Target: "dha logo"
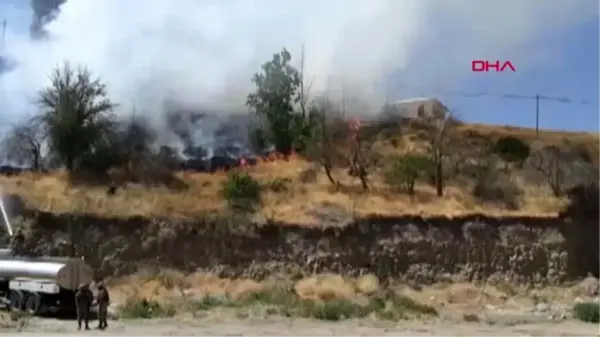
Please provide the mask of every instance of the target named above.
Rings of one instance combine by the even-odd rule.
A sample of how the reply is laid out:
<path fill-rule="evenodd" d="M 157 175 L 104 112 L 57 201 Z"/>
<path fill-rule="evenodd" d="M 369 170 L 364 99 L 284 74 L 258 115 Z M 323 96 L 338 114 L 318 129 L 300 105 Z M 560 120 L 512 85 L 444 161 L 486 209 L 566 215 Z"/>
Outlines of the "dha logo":
<path fill-rule="evenodd" d="M 494 72 L 500 72 L 509 71 L 516 72 L 516 68 L 514 66 L 511 61 L 501 61 L 495 60 L 497 61 L 481 60 L 472 60 L 472 72 L 490 72 L 490 68 L 496 71 Z"/>

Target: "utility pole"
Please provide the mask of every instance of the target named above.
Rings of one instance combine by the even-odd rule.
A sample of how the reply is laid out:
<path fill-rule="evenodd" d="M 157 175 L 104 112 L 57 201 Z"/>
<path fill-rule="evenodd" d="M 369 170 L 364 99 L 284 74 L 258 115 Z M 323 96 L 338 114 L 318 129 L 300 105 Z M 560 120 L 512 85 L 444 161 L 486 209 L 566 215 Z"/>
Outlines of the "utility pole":
<path fill-rule="evenodd" d="M 542 100 L 559 102 L 560 103 L 573 104 L 586 105 L 590 104 L 589 101 L 580 101 L 568 98 L 554 97 L 547 96 L 538 94 L 532 95 L 506 94 L 497 95 L 489 94 L 483 94 L 479 93 L 481 94 L 471 96 L 471 97 L 482 96 L 497 96 L 504 99 L 524 99 L 526 100 L 531 99 L 535 100 L 535 128 L 536 138 L 539 138 L 540 122 L 540 105 Z"/>
<path fill-rule="evenodd" d="M 545 96 L 545 95 L 536 94 L 533 98 L 535 99 L 536 103 L 536 108 L 535 115 L 536 113 L 535 119 L 536 117 L 535 125 L 536 137 L 539 137 L 540 110 L 540 105 L 542 100 L 559 102 L 560 103 L 573 104 L 584 105 L 588 105 L 591 103 L 586 100 L 581 101 L 568 98 L 554 97 Z M 509 96 L 505 95 L 505 97 L 510 98 L 523 98 L 527 99 L 527 96 L 513 96 L 515 95 Z"/>
<path fill-rule="evenodd" d="M 536 128 L 535 126 L 536 133 L 536 137 L 540 138 L 539 137 L 539 117 L 540 95 L 538 94 L 537 93 L 535 97 L 536 101 Z"/>
<path fill-rule="evenodd" d="M 0 47 L 0 52 L 3 52 L 4 50 L 5 44 L 6 30 L 7 24 L 7 20 L 5 19 L 3 20 L 2 29 L 2 37 Z"/>

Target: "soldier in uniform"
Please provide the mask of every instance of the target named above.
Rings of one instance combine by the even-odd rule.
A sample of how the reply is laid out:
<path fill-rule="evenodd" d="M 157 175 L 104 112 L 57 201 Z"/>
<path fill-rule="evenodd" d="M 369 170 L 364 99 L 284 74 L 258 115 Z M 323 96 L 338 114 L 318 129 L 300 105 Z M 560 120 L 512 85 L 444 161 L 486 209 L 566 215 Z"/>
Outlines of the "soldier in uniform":
<path fill-rule="evenodd" d="M 78 290 L 75 295 L 75 299 L 77 314 L 78 330 L 81 330 L 82 321 L 84 321 L 86 330 L 89 330 L 89 314 L 91 305 L 93 301 L 93 294 L 89 288 L 88 284 L 81 284 Z"/>
<path fill-rule="evenodd" d="M 98 306 L 98 318 L 99 322 L 98 329 L 104 329 L 108 327 L 107 320 L 108 308 L 110 301 L 109 293 L 105 285 L 101 282 L 97 285 L 98 290 L 97 299 L 96 299 Z"/>

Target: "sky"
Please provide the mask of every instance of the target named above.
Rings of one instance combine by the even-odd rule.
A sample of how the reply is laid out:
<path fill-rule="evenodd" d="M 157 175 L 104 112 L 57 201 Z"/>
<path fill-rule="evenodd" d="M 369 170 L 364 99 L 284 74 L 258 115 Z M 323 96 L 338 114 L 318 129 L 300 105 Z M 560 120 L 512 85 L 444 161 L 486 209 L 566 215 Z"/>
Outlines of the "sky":
<path fill-rule="evenodd" d="M 251 86 L 250 77 L 270 55 L 286 45 L 298 59 L 300 46 L 305 45 L 305 65 L 314 90 L 335 98 L 342 86 L 362 97 L 367 106 L 418 96 L 436 96 L 464 121 L 535 127 L 535 99 L 502 99 L 503 94 L 552 97 L 572 99 L 571 104 L 540 99 L 540 128 L 599 132 L 599 2 L 595 0 L 451 0 L 289 0 L 281 7 L 273 6 L 274 0 L 128 0 L 69 0 L 56 20 L 47 27 L 50 38 L 43 42 L 32 42 L 27 35 L 32 15 L 26 0 L 0 0 L 0 17 L 7 20 L 8 26 L 3 53 L 17 64 L 14 71 L 0 76 L 0 117 L 6 125 L 17 122 L 32 112 L 30 103 L 35 91 L 44 85 L 52 68 L 64 59 L 84 64 L 108 83 L 113 98 L 124 106 L 134 106 L 154 117 L 161 101 L 172 99 L 187 105 L 207 105 L 230 109 L 243 106 L 243 99 Z M 510 61 L 517 71 L 472 73 L 471 62 L 475 59 Z M 489 94 L 471 98 L 461 93 L 483 93 Z"/>
<path fill-rule="evenodd" d="M 500 73 L 492 72 L 472 74 L 458 90 L 470 93 L 486 92 L 497 95 L 474 98 L 462 97 L 456 93 L 444 94 L 444 88 L 436 89 L 442 101 L 457 110 L 458 115 L 470 121 L 506 125 L 535 126 L 536 99 L 502 99 L 501 94 L 514 94 L 528 96 L 540 95 L 555 98 L 566 98 L 572 100 L 572 104 L 541 99 L 539 107 L 539 122 L 540 128 L 599 132 L 599 111 L 598 99 L 600 90 L 599 85 L 599 32 L 600 22 L 597 18 L 577 25 L 556 39 L 540 40 L 539 43 L 547 45 L 554 52 L 547 57 L 559 59 L 550 66 L 529 70 L 527 66 L 521 67 L 517 61 L 511 62 L 516 67 L 516 72 L 507 71 Z"/>

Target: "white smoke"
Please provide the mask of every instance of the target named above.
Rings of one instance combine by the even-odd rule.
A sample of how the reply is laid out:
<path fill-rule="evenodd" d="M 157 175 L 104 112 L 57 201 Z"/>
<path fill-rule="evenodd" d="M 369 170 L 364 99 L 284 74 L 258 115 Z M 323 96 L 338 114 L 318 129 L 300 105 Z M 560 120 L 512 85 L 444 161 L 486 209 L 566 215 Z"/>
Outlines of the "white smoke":
<path fill-rule="evenodd" d="M 34 42 L 27 33 L 18 34 L 8 28 L 5 54 L 18 63 L 14 70 L 0 77 L 0 90 L 3 118 L 15 120 L 35 111 L 31 103 L 36 91 L 45 86 L 52 69 L 65 60 L 86 65 L 106 82 L 114 100 L 121 104 L 124 113 L 134 105 L 138 111 L 154 117 L 159 114 L 166 99 L 188 106 L 203 106 L 231 111 L 244 111 L 245 97 L 252 87 L 251 78 L 263 63 L 284 46 L 290 50 L 295 62 L 299 65 L 301 45 L 305 46 L 305 68 L 313 93 L 328 91 L 329 96 L 339 96 L 342 85 L 374 108 L 391 96 L 403 96 L 396 88 L 387 86 L 390 82 L 423 85 L 450 85 L 455 88 L 469 75 L 471 59 L 510 59 L 521 71 L 532 66 L 546 66 L 555 61 L 557 52 L 532 45 L 537 38 L 558 36 L 574 25 L 598 17 L 598 0 L 450 0 L 168 0 L 67 0 L 56 19 L 47 25 L 48 40 Z M 390 75 L 400 80 L 390 81 Z"/>

